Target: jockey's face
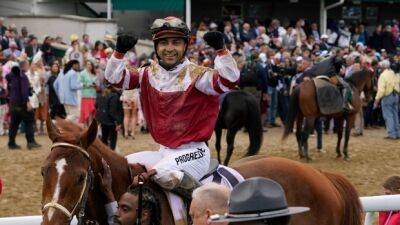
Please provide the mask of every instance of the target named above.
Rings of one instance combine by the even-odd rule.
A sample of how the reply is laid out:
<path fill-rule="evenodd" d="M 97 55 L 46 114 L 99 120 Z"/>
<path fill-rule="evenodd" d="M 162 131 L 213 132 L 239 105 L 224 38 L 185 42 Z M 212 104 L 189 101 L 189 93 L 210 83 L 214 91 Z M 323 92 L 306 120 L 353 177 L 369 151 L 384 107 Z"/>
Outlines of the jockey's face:
<path fill-rule="evenodd" d="M 158 41 L 158 43 L 156 47 L 157 53 L 161 60 L 164 65 L 168 66 L 173 66 L 175 65 L 183 59 L 186 46 L 186 44 L 183 38 L 166 38 Z"/>

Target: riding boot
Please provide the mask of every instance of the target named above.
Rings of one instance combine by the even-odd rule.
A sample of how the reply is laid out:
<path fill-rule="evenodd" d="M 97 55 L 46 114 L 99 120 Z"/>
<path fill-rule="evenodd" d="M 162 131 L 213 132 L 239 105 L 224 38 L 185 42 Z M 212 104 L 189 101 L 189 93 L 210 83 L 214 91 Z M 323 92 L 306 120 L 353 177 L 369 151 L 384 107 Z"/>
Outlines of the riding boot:
<path fill-rule="evenodd" d="M 342 94 L 343 102 L 343 106 L 344 112 L 348 112 L 352 110 L 353 108 L 351 105 L 351 99 L 352 93 L 351 88 L 345 80 L 341 77 L 337 77 L 338 82 L 338 86 Z"/>
<path fill-rule="evenodd" d="M 173 189 L 170 191 L 180 196 L 184 199 L 185 203 L 188 203 L 189 206 L 192 199 L 192 193 L 194 189 L 198 188 L 201 184 L 189 174 L 183 172 L 184 174 L 182 179 L 180 183 Z"/>

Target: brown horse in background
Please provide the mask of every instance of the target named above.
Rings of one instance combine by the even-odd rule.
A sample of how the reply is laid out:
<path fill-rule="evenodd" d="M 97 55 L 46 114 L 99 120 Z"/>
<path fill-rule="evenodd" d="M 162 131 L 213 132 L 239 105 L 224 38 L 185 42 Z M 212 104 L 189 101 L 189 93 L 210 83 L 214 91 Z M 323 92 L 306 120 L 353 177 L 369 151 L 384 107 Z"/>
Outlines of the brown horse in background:
<path fill-rule="evenodd" d="M 131 182 L 131 176 L 143 172 L 143 167 L 139 165 L 128 165 L 126 160 L 101 143 L 96 137 L 97 133 L 97 124 L 95 120 L 86 131 L 71 122 L 59 120 L 57 122 L 58 129 L 49 118 L 47 122 L 48 135 L 53 142 L 52 150 L 46 159 L 42 168 L 43 184 L 42 203 L 44 207 L 43 212 L 43 225 L 68 225 L 71 217 L 61 208 L 64 207 L 71 215 L 77 215 L 84 211 L 83 221 L 96 221 L 100 224 L 107 224 L 105 209 L 106 200 L 101 191 L 100 178 L 96 175 L 102 172 L 101 158 L 105 159 L 110 167 L 113 181 L 113 191 L 117 200 L 124 193 Z M 289 206 L 303 206 L 310 207 L 310 212 L 293 216 L 290 225 L 308 225 L 312 224 L 325 225 L 361 225 L 362 212 L 357 192 L 348 180 L 341 176 L 320 171 L 296 161 L 274 157 L 254 156 L 243 159 L 234 168 L 246 178 L 255 177 L 264 177 L 272 179 L 280 183 L 285 190 Z M 174 221 L 167 199 L 163 191 L 157 185 L 149 185 L 160 202 L 161 214 L 161 225 L 173 225 Z M 90 179 L 86 179 L 90 174 L 94 174 L 91 184 L 85 185 Z M 81 199 L 81 193 L 88 196 L 87 202 Z"/>
<path fill-rule="evenodd" d="M 286 139 L 293 129 L 294 123 L 296 120 L 296 137 L 298 145 L 298 149 L 300 158 L 306 158 L 307 161 L 311 160 L 308 151 L 308 140 L 309 134 L 314 130 L 315 118 L 322 116 L 327 116 L 335 118 L 337 125 L 337 134 L 338 139 L 336 148 L 337 158 L 342 156 L 340 151 L 343 132 L 344 121 L 346 122 L 345 133 L 345 139 L 343 151 L 344 157 L 345 160 L 349 160 L 348 145 L 351 129 L 354 125 L 355 120 L 357 113 L 362 109 L 362 101 L 360 95 L 363 90 L 367 99 L 369 99 L 373 86 L 373 72 L 366 70 L 362 70 L 353 73 L 347 80 L 351 87 L 353 92 L 353 95 L 351 104 L 353 108 L 350 112 L 343 113 L 345 112 L 329 115 L 323 115 L 320 111 L 317 101 L 316 88 L 313 80 L 305 81 L 295 87 L 291 96 L 289 111 L 285 124 L 283 139 Z M 305 123 L 303 127 L 303 120 L 305 120 Z"/>

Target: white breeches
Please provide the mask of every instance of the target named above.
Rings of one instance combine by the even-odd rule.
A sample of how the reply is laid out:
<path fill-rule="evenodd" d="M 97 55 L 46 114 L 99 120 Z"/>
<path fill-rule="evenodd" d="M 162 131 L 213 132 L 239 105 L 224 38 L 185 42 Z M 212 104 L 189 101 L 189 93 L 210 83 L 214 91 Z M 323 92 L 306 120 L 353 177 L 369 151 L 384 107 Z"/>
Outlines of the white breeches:
<path fill-rule="evenodd" d="M 147 170 L 154 169 L 158 172 L 152 179 L 163 188 L 170 190 L 178 186 L 183 177 L 184 172 L 192 176 L 194 179 L 199 180 L 207 173 L 210 163 L 210 152 L 208 146 L 203 142 L 193 142 L 181 146 L 176 149 L 171 149 L 162 145 L 158 151 L 145 151 L 131 154 L 126 156 L 128 163 L 138 163 L 144 165 Z"/>

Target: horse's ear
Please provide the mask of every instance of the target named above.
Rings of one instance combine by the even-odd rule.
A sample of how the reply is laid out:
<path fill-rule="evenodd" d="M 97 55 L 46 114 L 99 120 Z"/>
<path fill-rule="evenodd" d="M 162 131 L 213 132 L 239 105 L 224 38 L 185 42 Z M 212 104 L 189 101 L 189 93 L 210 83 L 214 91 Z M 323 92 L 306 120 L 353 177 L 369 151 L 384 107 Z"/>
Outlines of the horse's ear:
<path fill-rule="evenodd" d="M 49 114 L 48 113 L 46 121 L 47 133 L 51 141 L 52 139 L 53 143 L 57 138 L 61 136 L 61 134 L 57 127 L 55 125 L 52 121 L 52 120 Z"/>
<path fill-rule="evenodd" d="M 94 119 L 90 125 L 87 131 L 81 136 L 81 141 L 80 139 L 81 144 L 84 149 L 88 149 L 90 146 L 95 140 L 97 136 L 97 132 L 98 126 L 97 121 Z"/>

